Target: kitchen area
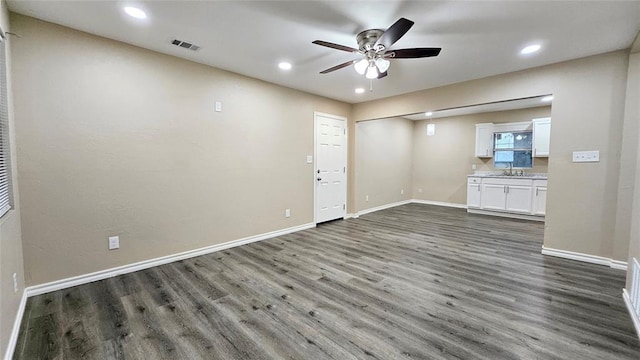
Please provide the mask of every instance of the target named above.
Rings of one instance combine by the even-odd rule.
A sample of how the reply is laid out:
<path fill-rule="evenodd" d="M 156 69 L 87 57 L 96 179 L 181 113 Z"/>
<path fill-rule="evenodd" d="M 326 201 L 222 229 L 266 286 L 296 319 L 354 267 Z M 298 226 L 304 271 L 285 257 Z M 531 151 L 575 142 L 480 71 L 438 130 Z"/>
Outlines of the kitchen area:
<path fill-rule="evenodd" d="M 546 212 L 547 178 L 546 172 L 532 172 L 534 162 L 541 159 L 548 159 L 550 138 L 551 117 L 544 117 L 525 122 L 496 124 L 490 123 L 476 124 L 475 156 L 493 163 L 493 171 L 476 171 L 467 177 L 467 212 L 543 221 Z"/>
<path fill-rule="evenodd" d="M 476 213 L 544 221 L 545 213 L 551 118 L 551 99 L 547 94 L 521 99 L 516 99 L 444 109 L 427 109 L 423 112 L 358 122 L 356 126 L 355 173 L 356 182 L 355 199 L 357 213 L 364 213 L 409 202 L 461 208 Z"/>

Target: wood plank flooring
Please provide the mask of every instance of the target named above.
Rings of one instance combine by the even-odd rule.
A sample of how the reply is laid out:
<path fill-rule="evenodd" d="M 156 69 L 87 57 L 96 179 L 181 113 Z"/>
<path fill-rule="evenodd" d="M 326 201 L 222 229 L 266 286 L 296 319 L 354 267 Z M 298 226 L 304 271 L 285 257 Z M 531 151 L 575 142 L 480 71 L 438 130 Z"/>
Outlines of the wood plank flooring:
<path fill-rule="evenodd" d="M 467 214 L 464 210 L 416 204 L 410 204 L 346 220 L 322 224 L 317 228 L 56 292 L 29 299 L 13 359 L 449 359 L 640 359 L 640 346 L 621 296 L 625 273 L 610 268 L 540 255 L 543 232 L 543 223 Z"/>

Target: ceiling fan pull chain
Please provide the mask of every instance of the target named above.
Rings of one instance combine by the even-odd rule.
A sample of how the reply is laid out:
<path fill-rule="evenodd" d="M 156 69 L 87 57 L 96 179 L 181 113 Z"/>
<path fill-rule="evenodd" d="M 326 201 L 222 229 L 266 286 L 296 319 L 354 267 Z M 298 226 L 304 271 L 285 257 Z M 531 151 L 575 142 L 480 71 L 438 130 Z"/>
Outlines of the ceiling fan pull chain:
<path fill-rule="evenodd" d="M 373 79 L 370 79 L 370 92 L 373 92 Z"/>

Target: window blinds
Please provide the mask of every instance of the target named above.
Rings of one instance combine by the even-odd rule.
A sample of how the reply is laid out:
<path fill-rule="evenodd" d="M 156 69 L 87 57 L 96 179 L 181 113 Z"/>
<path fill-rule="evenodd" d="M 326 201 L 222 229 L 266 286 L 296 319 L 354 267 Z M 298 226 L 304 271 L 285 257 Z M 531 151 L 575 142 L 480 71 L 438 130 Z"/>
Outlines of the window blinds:
<path fill-rule="evenodd" d="M 6 68 L 6 54 L 4 36 L 0 40 L 0 217 L 7 213 L 11 207 L 11 185 L 10 162 L 9 134 L 8 123 L 8 108 L 7 91 Z M 5 33 L 0 30 L 2 35 Z"/>

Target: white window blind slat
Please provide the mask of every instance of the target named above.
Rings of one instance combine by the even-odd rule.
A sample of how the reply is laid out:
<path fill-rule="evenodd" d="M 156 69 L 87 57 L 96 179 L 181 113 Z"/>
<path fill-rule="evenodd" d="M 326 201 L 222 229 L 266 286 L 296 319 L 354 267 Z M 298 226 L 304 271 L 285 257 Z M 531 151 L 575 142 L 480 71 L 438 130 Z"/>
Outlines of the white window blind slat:
<path fill-rule="evenodd" d="M 11 195 L 12 195 L 10 163 L 9 130 L 8 125 L 7 89 L 6 74 L 6 56 L 5 43 L 4 39 L 0 39 L 0 217 L 7 213 L 11 209 L 12 201 Z"/>

